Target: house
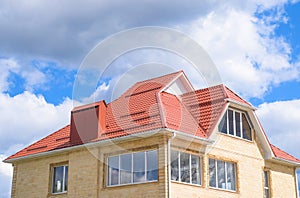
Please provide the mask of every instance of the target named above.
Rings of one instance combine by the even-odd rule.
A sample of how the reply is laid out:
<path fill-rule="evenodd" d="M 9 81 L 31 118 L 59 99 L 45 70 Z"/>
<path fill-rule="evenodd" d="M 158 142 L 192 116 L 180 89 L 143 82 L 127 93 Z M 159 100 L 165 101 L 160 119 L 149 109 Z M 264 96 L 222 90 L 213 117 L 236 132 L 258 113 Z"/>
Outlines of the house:
<path fill-rule="evenodd" d="M 300 160 L 283 151 L 270 143 L 255 113 L 255 108 L 224 85 L 219 85 L 199 90 L 195 90 L 183 71 L 136 83 L 118 98 L 107 104 L 104 100 L 74 108 L 71 113 L 70 124 L 9 157 L 4 161 L 13 164 L 12 197 L 73 197 L 188 197 L 192 198 L 205 197 L 224 197 L 228 198 L 243 197 L 297 197 L 297 186 L 296 169 L 300 167 Z"/>

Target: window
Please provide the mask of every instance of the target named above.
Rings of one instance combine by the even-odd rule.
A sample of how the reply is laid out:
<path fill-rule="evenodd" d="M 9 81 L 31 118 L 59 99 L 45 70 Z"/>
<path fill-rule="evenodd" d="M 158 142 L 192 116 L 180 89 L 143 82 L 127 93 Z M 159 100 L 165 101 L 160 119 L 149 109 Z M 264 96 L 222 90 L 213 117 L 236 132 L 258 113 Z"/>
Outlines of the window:
<path fill-rule="evenodd" d="M 172 150 L 171 153 L 171 178 L 173 181 L 177 181 L 182 182 L 194 184 L 201 184 L 201 176 L 200 157 L 198 156 L 182 152 Z"/>
<path fill-rule="evenodd" d="M 239 137 L 244 139 L 251 140 L 252 140 L 251 130 L 251 126 L 245 113 L 243 112 L 237 111 L 239 110 L 228 109 L 224 115 L 219 125 L 219 131 L 223 133 Z"/>
<path fill-rule="evenodd" d="M 269 184 L 270 186 L 269 181 L 269 171 L 264 171 L 264 198 L 268 198 L 270 197 L 270 193 Z"/>
<path fill-rule="evenodd" d="M 235 163 L 227 162 L 213 159 L 209 159 L 209 186 L 211 187 L 235 191 L 236 189 L 236 167 Z"/>
<path fill-rule="evenodd" d="M 120 185 L 136 183 L 140 183 L 152 181 L 158 181 L 158 165 L 157 150 L 150 150 L 152 151 L 147 151 L 131 153 L 117 155 L 108 157 L 108 186 Z"/>
<path fill-rule="evenodd" d="M 67 191 L 68 183 L 68 165 L 64 165 L 62 166 L 55 166 L 53 167 L 53 171 L 52 193 L 62 193 Z"/>
<path fill-rule="evenodd" d="M 298 169 L 300 168 L 296 169 L 296 181 L 297 185 L 296 188 L 297 186 L 298 197 L 300 198 L 300 169 Z"/>

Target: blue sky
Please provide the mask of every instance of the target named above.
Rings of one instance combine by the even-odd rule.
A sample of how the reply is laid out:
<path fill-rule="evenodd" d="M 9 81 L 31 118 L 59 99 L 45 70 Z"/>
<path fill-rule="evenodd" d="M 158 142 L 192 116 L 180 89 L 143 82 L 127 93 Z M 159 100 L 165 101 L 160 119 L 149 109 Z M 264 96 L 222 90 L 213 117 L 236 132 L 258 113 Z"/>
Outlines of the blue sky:
<path fill-rule="evenodd" d="M 117 1 L 77 1 L 76 3 L 69 1 L 30 2 L 1 0 L 0 15 L 0 130 L 0 156 L 2 160 L 25 146 L 66 125 L 69 121 L 69 112 L 73 106 L 73 84 L 80 65 L 86 55 L 102 40 L 115 33 L 130 28 L 144 26 L 159 26 L 173 28 L 186 34 L 199 43 L 208 53 L 214 62 L 224 83 L 258 108 L 257 113 L 272 143 L 300 158 L 299 140 L 300 136 L 300 25 L 299 17 L 300 3 L 296 1 L 280 0 L 271 0 L 267 2 L 258 0 L 246 1 L 192 1 L 187 2 L 176 0 L 172 3 L 157 1 L 146 2 L 134 0 L 129 2 Z M 123 74 L 144 63 L 153 62 L 169 65 L 174 70 L 183 69 L 197 89 L 202 85 L 190 69 L 190 65 L 184 60 L 164 51 L 145 49 L 126 54 L 113 62 L 104 79 L 98 82 L 94 95 L 97 99 L 108 99 Z M 0 198 L 9 196 L 11 169 L 9 165 L 0 163 Z M 135 74 L 142 80 L 146 72 L 136 72 Z"/>

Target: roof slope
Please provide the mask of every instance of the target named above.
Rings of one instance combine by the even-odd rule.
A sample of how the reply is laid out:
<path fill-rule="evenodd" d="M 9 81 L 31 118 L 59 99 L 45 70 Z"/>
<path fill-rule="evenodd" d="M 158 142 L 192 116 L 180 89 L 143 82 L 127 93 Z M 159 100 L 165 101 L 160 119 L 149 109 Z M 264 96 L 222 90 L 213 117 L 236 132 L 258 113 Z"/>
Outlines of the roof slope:
<path fill-rule="evenodd" d="M 180 95 L 176 95 L 162 91 L 168 86 L 177 79 L 186 75 L 181 71 L 174 73 L 136 83 L 126 91 L 117 99 L 106 105 L 105 124 L 106 130 L 97 138 L 90 141 L 92 142 L 114 138 L 156 129 L 167 128 L 183 132 L 203 138 L 208 138 L 216 126 L 224 111 L 229 100 L 245 106 L 252 107 L 248 102 L 244 100 L 223 84 L 194 91 Z M 68 147 L 76 146 L 70 142 L 71 127 L 68 125 L 20 151 L 5 160 L 8 160 Z M 274 146 L 271 144 L 272 151 L 276 157 L 299 163 L 299 160 Z M 93 106 L 93 104 L 89 104 L 85 107 Z M 72 110 L 76 110 L 76 107 Z"/>
<path fill-rule="evenodd" d="M 275 156 L 279 158 L 294 162 L 299 163 L 300 163 L 300 160 L 289 154 L 275 146 L 271 144 L 270 145 L 272 150 Z"/>

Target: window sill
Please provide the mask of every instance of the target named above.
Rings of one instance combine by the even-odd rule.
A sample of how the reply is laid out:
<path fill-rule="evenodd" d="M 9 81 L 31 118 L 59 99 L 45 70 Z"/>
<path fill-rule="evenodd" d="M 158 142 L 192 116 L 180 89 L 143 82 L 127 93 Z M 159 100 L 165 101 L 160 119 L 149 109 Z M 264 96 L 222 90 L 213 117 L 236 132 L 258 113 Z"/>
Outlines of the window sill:
<path fill-rule="evenodd" d="M 57 197 L 67 195 L 67 191 L 63 192 L 55 193 L 49 193 L 47 197 Z"/>
<path fill-rule="evenodd" d="M 125 187 L 137 185 L 145 184 L 158 183 L 158 180 L 155 180 L 151 181 L 144 182 L 132 183 L 124 184 L 114 185 L 106 186 L 106 188 L 110 188 L 121 187 Z"/>
<path fill-rule="evenodd" d="M 196 184 L 183 182 L 172 180 L 171 182 L 176 184 L 180 184 L 187 185 L 195 187 L 204 187 L 200 184 Z"/>
<path fill-rule="evenodd" d="M 219 134 L 229 137 L 244 141 L 250 143 L 254 143 L 253 139 L 251 140 L 246 139 L 233 135 L 221 132 L 218 131 Z"/>
<path fill-rule="evenodd" d="M 213 187 L 209 187 L 209 189 L 215 190 L 219 191 L 232 193 L 236 194 L 239 193 L 235 190 L 232 190 L 220 188 Z"/>

